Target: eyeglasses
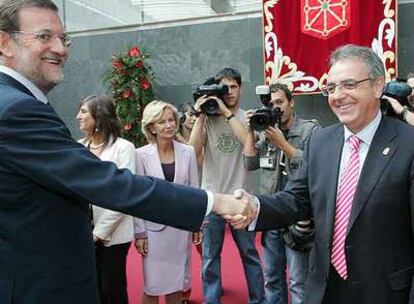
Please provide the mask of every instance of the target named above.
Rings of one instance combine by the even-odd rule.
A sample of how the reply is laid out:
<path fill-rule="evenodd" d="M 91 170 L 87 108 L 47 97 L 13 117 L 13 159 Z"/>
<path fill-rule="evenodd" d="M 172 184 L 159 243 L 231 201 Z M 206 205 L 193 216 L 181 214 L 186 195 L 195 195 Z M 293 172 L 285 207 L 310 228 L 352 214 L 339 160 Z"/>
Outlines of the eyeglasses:
<path fill-rule="evenodd" d="M 328 96 L 333 94 L 335 93 L 337 88 L 338 88 L 342 91 L 347 91 L 354 90 L 357 86 L 358 84 L 372 79 L 373 78 L 366 78 L 358 81 L 354 79 L 345 80 L 337 84 L 330 84 L 322 88 L 322 92 L 324 96 Z"/>
<path fill-rule="evenodd" d="M 33 35 L 35 39 L 36 39 L 46 44 L 51 43 L 53 39 L 58 38 L 62 43 L 65 47 L 70 47 L 72 43 L 72 40 L 66 33 L 52 34 L 48 32 L 40 32 L 20 31 L 8 31 L 11 33 L 16 34 L 20 34 Z"/>

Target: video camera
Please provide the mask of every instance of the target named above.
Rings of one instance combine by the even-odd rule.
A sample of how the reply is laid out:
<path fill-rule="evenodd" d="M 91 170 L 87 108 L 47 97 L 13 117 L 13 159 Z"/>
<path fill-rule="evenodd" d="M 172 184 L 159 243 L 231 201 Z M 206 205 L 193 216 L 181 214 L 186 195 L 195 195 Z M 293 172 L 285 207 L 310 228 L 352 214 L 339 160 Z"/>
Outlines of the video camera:
<path fill-rule="evenodd" d="M 199 85 L 194 88 L 193 96 L 194 102 L 199 98 L 204 95 L 210 96 L 214 96 L 224 101 L 225 103 L 224 96 L 230 91 L 227 85 L 220 84 L 215 78 L 211 77 L 205 82 L 201 85 Z M 219 108 L 218 104 L 216 100 L 212 98 L 208 98 L 200 107 L 200 111 L 210 116 L 219 115 Z"/>
<path fill-rule="evenodd" d="M 397 80 L 386 83 L 384 90 L 383 95 L 388 96 L 394 98 L 403 106 L 409 107 L 408 96 L 410 96 L 412 89 L 406 82 L 405 80 L 399 79 L 397 77 Z M 401 119 L 400 115 L 396 114 L 392 107 L 387 100 L 383 98 L 381 101 L 381 109 L 383 114 L 388 116 L 395 117 Z"/>
<path fill-rule="evenodd" d="M 274 126 L 275 124 L 280 125 L 283 112 L 279 107 L 271 108 L 270 104 L 271 96 L 270 87 L 266 85 L 256 86 L 256 93 L 260 98 L 263 107 L 256 110 L 250 119 L 250 125 L 253 130 L 258 131 L 262 131 L 266 130 L 270 126 Z"/>

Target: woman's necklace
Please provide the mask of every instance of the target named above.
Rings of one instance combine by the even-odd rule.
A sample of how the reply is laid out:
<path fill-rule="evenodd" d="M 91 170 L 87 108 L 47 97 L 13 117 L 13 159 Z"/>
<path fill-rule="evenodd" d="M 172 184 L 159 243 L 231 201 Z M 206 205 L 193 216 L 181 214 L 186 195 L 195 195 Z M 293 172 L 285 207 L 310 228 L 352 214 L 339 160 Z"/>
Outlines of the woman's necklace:
<path fill-rule="evenodd" d="M 104 142 L 101 143 L 97 145 L 94 145 L 91 141 L 88 146 L 90 149 L 98 149 L 103 147 L 104 146 Z"/>

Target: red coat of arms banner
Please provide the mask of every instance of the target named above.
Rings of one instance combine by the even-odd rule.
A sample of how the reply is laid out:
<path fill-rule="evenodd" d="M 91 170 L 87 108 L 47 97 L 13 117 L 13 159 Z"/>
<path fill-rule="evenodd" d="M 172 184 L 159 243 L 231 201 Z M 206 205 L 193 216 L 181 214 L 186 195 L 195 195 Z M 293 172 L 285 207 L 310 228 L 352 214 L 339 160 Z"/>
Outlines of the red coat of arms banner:
<path fill-rule="evenodd" d="M 327 77 L 327 66 L 330 53 L 338 47 L 349 43 L 371 47 L 382 59 L 386 68 L 387 80 L 390 80 L 396 76 L 397 61 L 396 56 L 397 43 L 396 0 L 263 0 L 264 59 L 265 63 L 265 79 L 267 84 L 278 81 L 286 83 L 295 94 L 302 94 L 319 93 Z"/>

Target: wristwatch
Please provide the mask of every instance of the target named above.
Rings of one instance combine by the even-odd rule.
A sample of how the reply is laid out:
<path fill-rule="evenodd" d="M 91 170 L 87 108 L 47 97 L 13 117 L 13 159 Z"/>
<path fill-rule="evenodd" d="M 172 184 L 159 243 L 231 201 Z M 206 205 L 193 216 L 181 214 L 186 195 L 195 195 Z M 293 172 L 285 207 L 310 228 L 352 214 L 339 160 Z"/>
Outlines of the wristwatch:
<path fill-rule="evenodd" d="M 408 108 L 407 106 L 403 106 L 403 111 L 402 109 L 401 115 L 404 121 L 406 121 L 406 117 L 408 112 Z"/>
<path fill-rule="evenodd" d="M 227 122 L 228 120 L 228 122 L 233 118 L 235 118 L 235 116 L 236 115 L 232 114 L 230 115 L 226 117 L 225 118 Z"/>

